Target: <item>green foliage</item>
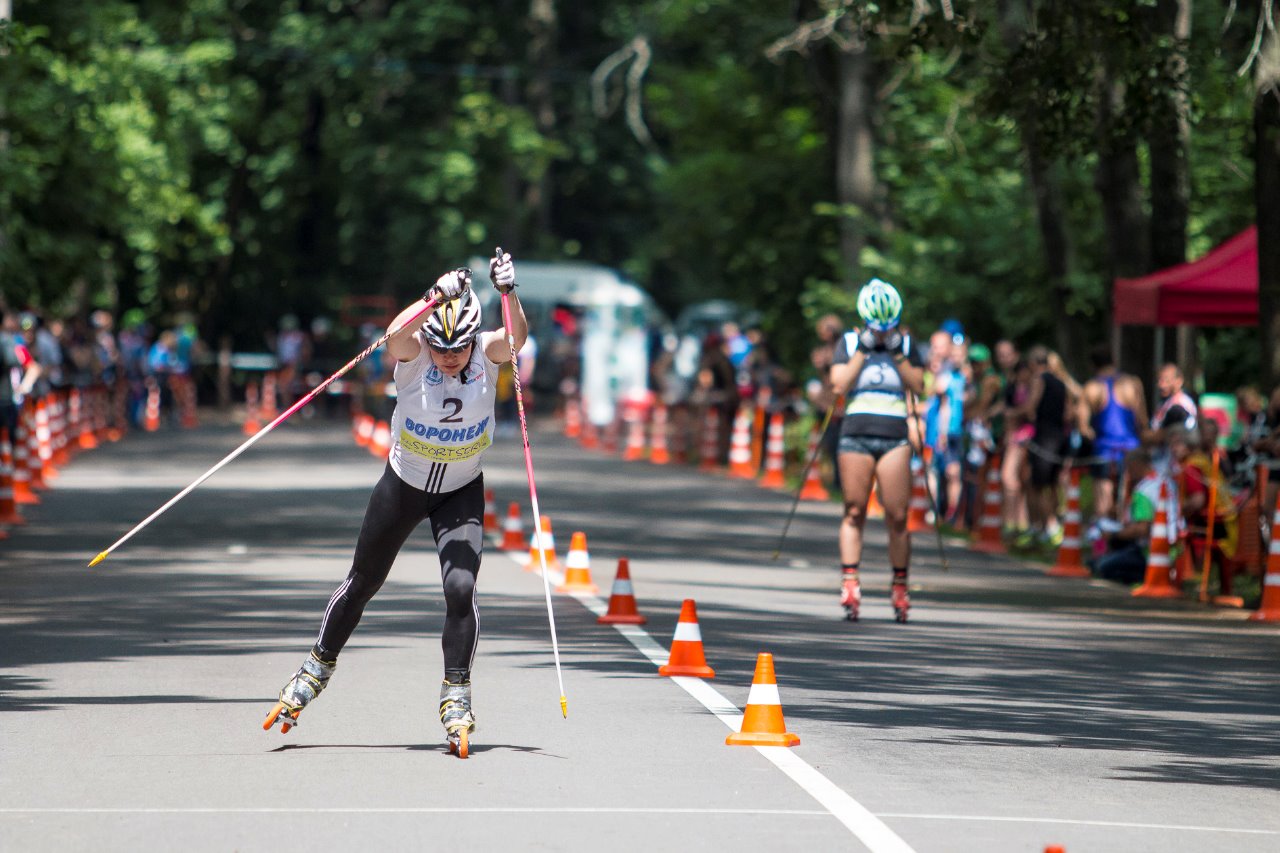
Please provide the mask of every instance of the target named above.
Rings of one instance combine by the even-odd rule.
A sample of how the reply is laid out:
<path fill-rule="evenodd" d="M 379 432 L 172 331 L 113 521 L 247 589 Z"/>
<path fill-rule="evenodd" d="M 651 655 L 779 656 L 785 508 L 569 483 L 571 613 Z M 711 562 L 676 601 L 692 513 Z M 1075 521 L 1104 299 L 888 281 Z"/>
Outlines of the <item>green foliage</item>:
<path fill-rule="evenodd" d="M 17 1 L 14 23 L 0 29 L 0 284 L 5 300 L 74 311 L 93 305 L 141 309 L 159 320 L 181 309 L 198 312 L 205 336 L 257 347 L 280 313 L 332 314 L 347 293 L 414 295 L 443 269 L 501 242 L 522 257 L 576 257 L 617 266 L 642 283 L 672 314 L 688 302 L 726 296 L 759 310 L 777 351 L 804 370 L 814 319 L 830 310 L 854 318 L 839 242 L 842 224 L 852 221 L 868 237 L 857 274 L 892 280 L 905 295 L 907 321 L 924 333 L 947 316 L 959 317 L 978 339 L 1048 340 L 1056 322 L 1027 168 L 1028 144 L 1047 161 L 1061 192 L 1071 255 L 1066 309 L 1100 339 L 1110 291 L 1095 170 L 1108 142 L 1133 142 L 1146 163 L 1145 138 L 1173 100 L 1190 104 L 1190 249 L 1195 255 L 1252 221 L 1249 85 L 1234 74 L 1253 30 L 1243 18 L 1222 34 L 1222 9 L 1196 3 L 1191 42 L 1172 41 L 1155 0 L 952 4 L 954 19 L 910 1 L 807 0 L 793 7 L 764 0 L 653 0 L 554 5 L 554 33 L 535 57 L 529 2 L 442 0 L 286 0 L 282 2 L 118 0 Z M 839 50 L 865 50 L 873 65 L 876 210 L 842 206 L 835 188 Z M 647 47 L 648 65 L 627 58 L 601 83 L 591 75 L 635 39 Z M 1106 77 L 1122 94 L 1114 122 L 1098 125 Z"/>

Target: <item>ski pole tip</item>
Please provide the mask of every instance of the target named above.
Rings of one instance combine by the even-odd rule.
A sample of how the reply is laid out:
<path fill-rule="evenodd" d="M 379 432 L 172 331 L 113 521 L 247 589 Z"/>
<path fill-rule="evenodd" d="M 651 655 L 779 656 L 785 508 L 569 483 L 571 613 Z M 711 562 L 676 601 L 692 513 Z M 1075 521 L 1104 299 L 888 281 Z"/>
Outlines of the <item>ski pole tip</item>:
<path fill-rule="evenodd" d="M 109 553 L 108 551 L 103 551 L 96 556 L 88 565 L 88 568 L 92 568 L 104 560 L 105 560 Z"/>
<path fill-rule="evenodd" d="M 562 712 L 562 716 L 567 719 L 567 700 L 566 696 L 562 694 L 560 698 L 560 704 Z"/>

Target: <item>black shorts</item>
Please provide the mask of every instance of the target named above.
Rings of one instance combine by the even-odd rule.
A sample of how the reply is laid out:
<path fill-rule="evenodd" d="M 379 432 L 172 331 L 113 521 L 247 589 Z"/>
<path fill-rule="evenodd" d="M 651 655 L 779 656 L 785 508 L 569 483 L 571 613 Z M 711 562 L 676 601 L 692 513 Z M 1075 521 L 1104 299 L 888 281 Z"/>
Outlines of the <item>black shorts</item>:
<path fill-rule="evenodd" d="M 877 462 L 889 452 L 908 443 L 907 438 L 893 438 L 877 436 L 855 435 L 842 435 L 839 440 L 838 449 L 839 454 L 850 453 L 858 453 L 871 456 Z"/>
<path fill-rule="evenodd" d="M 1042 441 L 1038 434 L 1027 446 L 1031 484 L 1037 487 L 1046 487 L 1056 484 L 1062 468 L 1061 453 L 1064 445 L 1062 439 Z"/>

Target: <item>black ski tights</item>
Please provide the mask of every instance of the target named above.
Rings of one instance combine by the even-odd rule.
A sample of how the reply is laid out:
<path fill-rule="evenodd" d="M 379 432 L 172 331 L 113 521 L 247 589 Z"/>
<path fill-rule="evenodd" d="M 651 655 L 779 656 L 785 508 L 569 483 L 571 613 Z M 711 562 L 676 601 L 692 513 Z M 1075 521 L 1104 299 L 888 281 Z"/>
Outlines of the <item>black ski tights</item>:
<path fill-rule="evenodd" d="M 352 567 L 344 583 L 335 591 L 326 610 L 315 649 L 320 658 L 334 661 L 352 634 L 366 606 L 385 581 L 395 559 L 410 534 L 425 518 L 430 520 L 441 564 L 446 613 L 442 637 L 445 670 L 470 670 L 478 637 L 477 607 L 474 593 L 483 544 L 483 475 L 451 493 L 436 494 L 419 490 L 402 481 L 388 465 L 370 498 L 356 546 Z"/>

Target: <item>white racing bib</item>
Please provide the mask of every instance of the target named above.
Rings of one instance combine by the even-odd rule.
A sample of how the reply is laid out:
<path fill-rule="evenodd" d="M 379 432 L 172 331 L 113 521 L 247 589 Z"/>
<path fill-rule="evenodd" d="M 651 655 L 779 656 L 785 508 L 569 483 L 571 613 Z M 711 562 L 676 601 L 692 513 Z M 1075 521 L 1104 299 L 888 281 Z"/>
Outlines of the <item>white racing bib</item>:
<path fill-rule="evenodd" d="M 485 355 L 484 348 L 494 332 L 477 335 L 468 364 L 456 377 L 445 376 L 434 364 L 422 335 L 419 331 L 415 336 L 422 346 L 422 353 L 413 361 L 397 363 L 394 369 L 397 397 L 391 430 L 394 438 L 389 461 L 396 474 L 408 484 L 432 493 L 449 492 L 466 485 L 481 473 L 480 461 L 484 450 L 492 444 L 496 379 L 500 368 Z"/>

